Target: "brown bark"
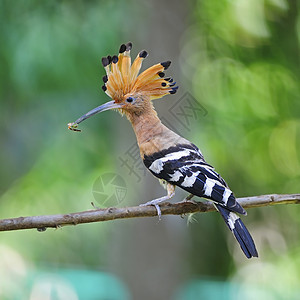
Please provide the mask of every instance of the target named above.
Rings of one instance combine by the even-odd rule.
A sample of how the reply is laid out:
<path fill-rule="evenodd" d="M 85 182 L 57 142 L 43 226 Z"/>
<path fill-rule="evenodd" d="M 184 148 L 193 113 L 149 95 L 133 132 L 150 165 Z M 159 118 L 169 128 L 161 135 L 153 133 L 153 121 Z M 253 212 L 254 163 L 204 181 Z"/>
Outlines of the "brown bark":
<path fill-rule="evenodd" d="M 43 231 L 50 227 L 55 228 L 63 226 L 81 224 L 85 223 L 100 222 L 118 219 L 125 219 L 143 217 L 153 217 L 157 216 L 157 212 L 154 206 L 137 206 L 133 207 L 98 209 L 74 213 L 51 215 L 34 216 L 26 217 L 21 217 L 9 219 L 4 219 L 0 220 L 0 231 L 6 231 L 26 229 L 32 229 L 34 228 L 40 231 Z M 257 207 L 281 204 L 300 204 L 300 194 L 272 194 L 270 195 L 266 195 L 238 198 L 238 202 L 245 208 Z M 204 202 L 184 202 L 172 204 L 173 203 L 162 203 L 161 208 L 162 215 L 184 215 L 190 213 L 215 211 L 214 207 L 211 202 L 206 201 Z"/>

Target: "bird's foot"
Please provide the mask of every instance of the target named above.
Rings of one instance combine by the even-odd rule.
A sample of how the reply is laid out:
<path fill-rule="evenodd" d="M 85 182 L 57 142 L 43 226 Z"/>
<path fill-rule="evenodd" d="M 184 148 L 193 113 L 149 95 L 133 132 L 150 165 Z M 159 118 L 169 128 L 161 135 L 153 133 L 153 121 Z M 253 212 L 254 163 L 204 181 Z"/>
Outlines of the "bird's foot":
<path fill-rule="evenodd" d="M 154 206 L 156 208 L 159 220 L 161 220 L 161 210 L 158 204 L 159 203 L 160 203 L 164 200 L 158 199 L 154 199 L 156 200 L 152 200 L 147 202 L 143 204 L 138 205 L 141 206 Z"/>
<path fill-rule="evenodd" d="M 176 203 L 177 204 L 189 202 L 194 203 L 196 203 L 196 201 L 192 200 L 191 199 L 196 195 L 190 194 L 188 196 L 181 201 Z"/>
<path fill-rule="evenodd" d="M 159 206 L 159 202 L 160 203 L 167 200 L 171 199 L 175 194 L 175 190 L 174 186 L 173 186 L 169 184 L 169 188 L 167 188 L 168 192 L 168 195 L 149 201 L 144 204 L 140 204 L 140 206 L 148 206 L 152 205 L 156 208 L 159 219 L 160 221 L 161 219 L 161 210 Z"/>

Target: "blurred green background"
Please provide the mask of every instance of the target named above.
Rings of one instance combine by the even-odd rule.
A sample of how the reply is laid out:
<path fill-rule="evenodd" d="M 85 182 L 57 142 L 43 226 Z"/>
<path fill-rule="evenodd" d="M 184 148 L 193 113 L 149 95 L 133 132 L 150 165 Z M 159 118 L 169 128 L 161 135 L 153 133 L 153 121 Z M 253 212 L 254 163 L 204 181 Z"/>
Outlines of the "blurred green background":
<path fill-rule="evenodd" d="M 132 57 L 144 48 L 151 54 L 144 63 L 144 68 L 161 61 L 172 60 L 172 65 L 167 74 L 175 78 L 180 87 L 178 93 L 156 101 L 155 105 L 164 122 L 200 147 L 206 158 L 222 175 L 238 197 L 275 193 L 299 193 L 300 167 L 300 79 L 300 3 L 292 0 L 176 1 L 37 1 L 31 0 L 8 1 L 0 0 L 0 108 L 1 112 L 0 151 L 0 218 L 34 215 L 66 213 L 92 209 L 91 201 L 100 206 L 116 205 L 102 200 L 107 196 L 114 195 L 116 187 L 112 182 L 115 178 L 122 194 L 119 206 L 136 205 L 163 195 L 165 191 L 153 177 L 145 171 L 139 160 L 134 134 L 127 120 L 114 112 L 106 112 L 83 123 L 81 134 L 68 131 L 66 125 L 91 109 L 109 100 L 101 89 L 104 72 L 100 62 L 102 56 L 116 54 L 121 43 L 133 41 Z M 187 225 L 187 220 L 176 216 L 164 216 L 161 222 L 156 219 L 124 220 L 62 228 L 41 233 L 33 230 L 0 233 L 0 299 L 290 299 L 300 299 L 300 207 L 293 205 L 249 209 L 245 222 L 255 240 L 260 258 L 247 260 L 220 217 L 214 213 L 193 215 L 194 222 Z M 180 117 L 179 110 L 188 111 L 192 99 L 200 109 L 200 114 Z M 181 201 L 186 194 L 178 191 L 175 201 Z"/>

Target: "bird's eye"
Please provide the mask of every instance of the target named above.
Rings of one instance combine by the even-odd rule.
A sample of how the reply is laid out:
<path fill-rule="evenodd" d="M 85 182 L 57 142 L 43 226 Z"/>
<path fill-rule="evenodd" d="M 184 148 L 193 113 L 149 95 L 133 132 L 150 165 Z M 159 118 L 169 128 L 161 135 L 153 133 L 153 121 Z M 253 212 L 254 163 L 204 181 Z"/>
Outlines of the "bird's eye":
<path fill-rule="evenodd" d="M 128 97 L 126 100 L 126 102 L 131 103 L 135 100 L 134 99 L 133 97 Z"/>

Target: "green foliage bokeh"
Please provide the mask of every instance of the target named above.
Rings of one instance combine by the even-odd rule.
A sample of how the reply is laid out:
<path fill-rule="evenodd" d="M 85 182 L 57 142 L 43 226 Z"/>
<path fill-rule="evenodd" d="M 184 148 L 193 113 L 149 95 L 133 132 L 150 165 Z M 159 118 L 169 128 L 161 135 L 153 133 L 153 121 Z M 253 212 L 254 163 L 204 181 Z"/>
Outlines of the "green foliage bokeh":
<path fill-rule="evenodd" d="M 108 172 L 118 172 L 117 156 L 121 154 L 114 141 L 114 135 L 119 129 L 115 123 L 119 117 L 104 113 L 101 118 L 91 119 L 88 134 L 78 135 L 67 130 L 65 124 L 109 99 L 101 90 L 101 78 L 105 74 L 99 59 L 130 39 L 134 41 L 156 35 L 145 21 L 148 9 L 154 11 L 161 8 L 134 1 L 33 1 L 0 1 L 0 108 L 1 114 L 0 149 L 0 218 L 30 215 L 64 213 L 91 209 L 92 184 L 99 175 Z M 300 67 L 300 14 L 298 1 L 273 0 L 261 1 L 188 1 L 185 29 L 180 38 L 166 26 L 161 31 L 179 46 L 178 60 L 172 63 L 180 67 L 180 74 L 172 74 L 180 86 L 179 92 L 189 91 L 208 112 L 207 116 L 201 118 L 187 137 L 200 147 L 209 163 L 214 164 L 238 197 L 274 193 L 299 193 L 300 167 Z M 259 269 L 264 287 L 275 290 L 279 298 L 284 294 L 284 286 L 294 292 L 299 282 L 300 233 L 299 210 L 298 206 L 282 206 L 270 209 L 264 208 L 251 210 L 246 222 L 254 236 L 262 259 L 248 265 L 242 261 L 238 249 L 221 220 L 217 221 L 213 214 L 196 217 L 199 224 L 191 224 L 186 246 L 187 255 L 182 259 L 186 265 L 187 278 L 194 276 L 213 276 L 253 284 L 259 283 L 256 277 L 247 275 Z M 88 268 L 102 268 L 108 258 L 106 244 L 114 227 L 106 224 L 90 224 L 46 233 L 48 238 L 40 238 L 35 231 L 1 233 L 0 253 L 9 248 L 21 254 L 28 265 L 77 266 Z M 286 275 L 275 288 L 268 276 L 275 271 Z M 165 17 L 175 24 L 178 20 L 173 19 L 165 12 Z M 206 231 L 205 240 L 199 232 L 199 228 Z M 164 49 L 159 43 L 154 48 Z M 205 255 L 206 259 L 194 259 Z M 220 256 L 220 248 L 225 250 Z"/>

